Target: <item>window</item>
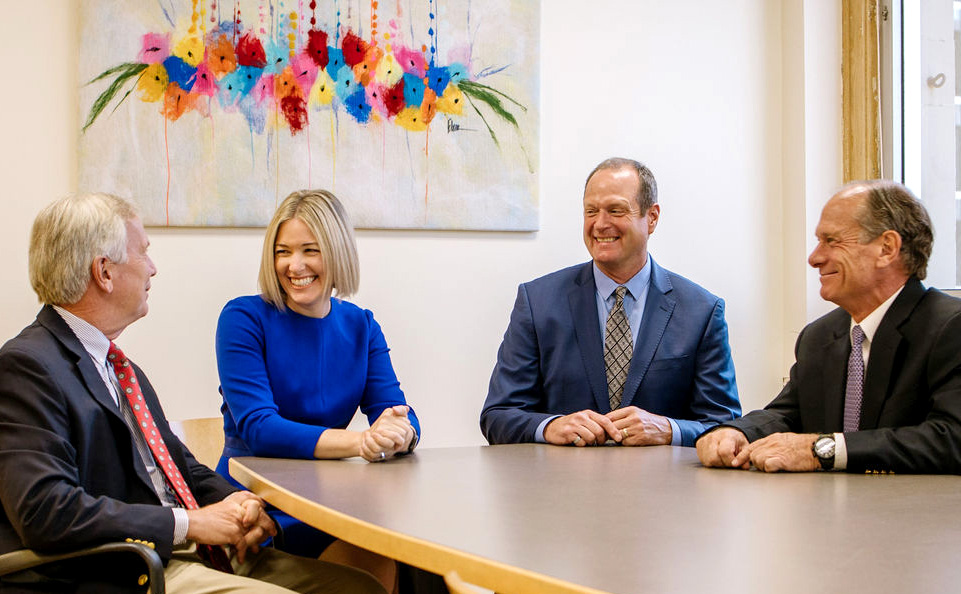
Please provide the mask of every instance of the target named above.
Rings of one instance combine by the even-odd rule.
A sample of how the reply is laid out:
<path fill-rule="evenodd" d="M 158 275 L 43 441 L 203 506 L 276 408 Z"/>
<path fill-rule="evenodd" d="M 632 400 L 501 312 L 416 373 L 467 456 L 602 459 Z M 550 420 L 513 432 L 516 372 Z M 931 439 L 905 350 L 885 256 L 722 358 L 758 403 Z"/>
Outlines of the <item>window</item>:
<path fill-rule="evenodd" d="M 930 213 L 935 229 L 935 244 L 928 270 L 928 285 L 951 288 L 961 285 L 961 0 L 882 0 L 880 10 L 881 44 L 880 63 L 881 70 L 882 174 L 886 177 L 902 181 L 920 197 Z"/>

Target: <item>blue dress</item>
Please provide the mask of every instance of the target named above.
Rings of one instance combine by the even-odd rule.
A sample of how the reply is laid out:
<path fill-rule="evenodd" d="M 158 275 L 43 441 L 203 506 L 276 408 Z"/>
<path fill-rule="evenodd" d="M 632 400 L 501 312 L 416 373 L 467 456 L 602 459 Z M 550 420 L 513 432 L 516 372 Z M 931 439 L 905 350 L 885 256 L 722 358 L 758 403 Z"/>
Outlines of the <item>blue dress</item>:
<path fill-rule="evenodd" d="M 220 315 L 216 335 L 216 355 L 223 399 L 225 447 L 216 471 L 229 479 L 228 460 L 234 456 L 252 456 L 312 459 L 316 443 L 326 428 L 345 429 L 359 407 L 372 424 L 387 407 L 407 404 L 390 361 L 388 348 L 382 332 L 371 312 L 332 297 L 330 313 L 322 319 L 304 316 L 291 310 L 281 311 L 255 295 L 236 298 L 227 304 Z M 294 527 L 292 519 L 273 514 L 287 532 L 287 549 L 298 553 L 290 533 L 303 531 L 304 527 Z M 408 417 L 419 437 L 420 431 L 418 420 L 412 409 Z M 309 547 L 302 554 L 313 554 L 311 543 L 303 543 Z"/>

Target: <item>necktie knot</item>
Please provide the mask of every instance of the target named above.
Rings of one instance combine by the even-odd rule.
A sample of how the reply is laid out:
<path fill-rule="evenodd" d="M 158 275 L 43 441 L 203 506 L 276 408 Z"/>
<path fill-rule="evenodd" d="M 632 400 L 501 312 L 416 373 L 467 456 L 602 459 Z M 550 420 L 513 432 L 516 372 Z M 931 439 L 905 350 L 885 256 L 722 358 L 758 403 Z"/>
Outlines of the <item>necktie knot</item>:
<path fill-rule="evenodd" d="M 855 348 L 859 348 L 861 347 L 866 336 L 862 328 L 858 325 L 854 325 L 851 332 L 853 347 Z"/>
<path fill-rule="evenodd" d="M 615 307 L 623 307 L 623 300 L 626 294 L 627 290 L 626 286 L 620 285 L 615 290 Z"/>
<path fill-rule="evenodd" d="M 129 362 L 123 352 L 111 340 L 110 345 L 108 350 L 107 359 L 110 364 L 116 368 L 119 367 L 125 367 L 129 366 Z"/>

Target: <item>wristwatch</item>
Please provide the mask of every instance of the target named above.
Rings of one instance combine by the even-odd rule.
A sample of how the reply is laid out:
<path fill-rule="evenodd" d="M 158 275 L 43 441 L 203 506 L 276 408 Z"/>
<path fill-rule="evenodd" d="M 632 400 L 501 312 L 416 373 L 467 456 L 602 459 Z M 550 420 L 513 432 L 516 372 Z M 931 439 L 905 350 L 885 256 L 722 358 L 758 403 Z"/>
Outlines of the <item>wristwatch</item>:
<path fill-rule="evenodd" d="M 822 470 L 832 470 L 834 466 L 835 460 L 836 443 L 833 434 L 819 434 L 812 445 L 812 451 L 815 457 L 818 461 Z"/>

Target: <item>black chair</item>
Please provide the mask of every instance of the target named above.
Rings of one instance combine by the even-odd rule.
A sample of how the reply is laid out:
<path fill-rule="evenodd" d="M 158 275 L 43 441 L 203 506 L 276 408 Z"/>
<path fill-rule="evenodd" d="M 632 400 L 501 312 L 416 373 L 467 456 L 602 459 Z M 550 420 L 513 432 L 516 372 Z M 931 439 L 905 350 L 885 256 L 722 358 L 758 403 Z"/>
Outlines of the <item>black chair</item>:
<path fill-rule="evenodd" d="M 151 594 L 165 594 L 164 567 L 161 559 L 155 550 L 145 543 L 129 541 L 108 543 L 69 552 L 54 554 L 40 554 L 28 549 L 18 550 L 0 555 L 0 591 L 6 591 L 10 586 L 21 585 L 26 590 L 33 584 L 48 577 L 32 570 L 56 565 L 61 571 L 65 568 L 84 567 L 84 575 L 88 575 L 91 568 L 95 568 L 99 572 L 103 571 L 98 565 L 98 561 L 108 569 L 115 580 L 118 574 L 125 580 L 129 574 L 129 584 L 119 584 L 131 589 L 149 587 Z M 143 562 L 144 567 L 137 566 L 131 573 L 130 561 L 136 556 Z M 123 571 L 113 571 L 122 566 Z"/>

